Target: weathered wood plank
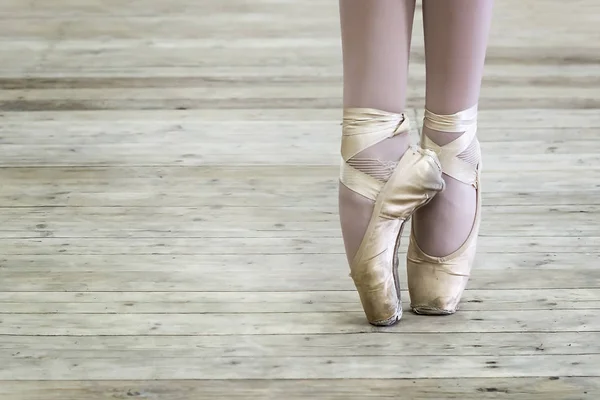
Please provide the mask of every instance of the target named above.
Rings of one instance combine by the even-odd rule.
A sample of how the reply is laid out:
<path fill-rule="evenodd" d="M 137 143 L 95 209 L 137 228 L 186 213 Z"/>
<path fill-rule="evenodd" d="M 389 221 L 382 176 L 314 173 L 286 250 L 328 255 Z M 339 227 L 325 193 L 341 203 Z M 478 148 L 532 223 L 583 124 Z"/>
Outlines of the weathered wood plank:
<path fill-rule="evenodd" d="M 216 336 L 212 335 L 160 336 L 24 336 L 15 335 L 3 336 L 0 345 L 1 354 L 24 358 L 110 358 L 120 351 L 140 357 L 153 352 L 150 358 L 191 357 L 266 357 L 270 356 L 293 357 L 318 356 L 368 356 L 391 355 L 401 356 L 438 355 L 491 356 L 524 355 L 579 355 L 600 353 L 597 332 L 526 332 L 515 333 L 489 332 L 484 334 L 468 332 L 431 332 L 411 333 L 401 329 L 384 331 L 378 333 L 282 335 L 230 335 Z"/>
<path fill-rule="evenodd" d="M 197 272 L 187 271 L 178 271 L 177 264 L 167 263 L 161 264 L 165 270 L 158 272 L 126 272 L 82 271 L 49 272 L 41 269 L 32 275 L 32 271 L 18 272 L 9 271 L 1 273 L 0 290 L 7 291 L 181 291 L 304 291 L 353 290 L 352 282 L 348 277 L 348 268 L 342 265 L 343 256 L 339 255 L 339 262 L 330 266 L 319 263 L 306 269 L 301 265 L 286 263 L 271 270 L 260 269 L 260 263 L 246 267 L 243 271 L 239 268 L 218 270 L 198 268 Z M 584 288 L 600 288 L 600 272 L 596 263 L 589 259 L 585 268 L 575 268 L 571 265 L 564 268 L 546 270 L 543 266 L 513 270 L 477 270 L 473 272 L 469 286 L 474 289 L 541 289 L 563 288 L 577 290 Z M 406 287 L 405 272 L 400 279 L 402 286 Z"/>
<path fill-rule="evenodd" d="M 300 243 L 309 243 L 316 238 L 325 237 L 336 239 L 339 235 L 339 221 L 337 206 L 321 207 L 300 207 L 278 206 L 264 208 L 260 206 L 242 207 L 228 207 L 214 205 L 202 207 L 89 207 L 68 208 L 64 207 L 6 208 L 0 209 L 4 220 L 0 229 L 0 238 L 4 240 L 10 238 L 90 238 L 147 237 L 172 239 L 176 237 L 221 238 L 224 243 L 236 237 L 246 238 L 272 236 L 297 238 Z M 498 238 L 506 236 L 515 238 L 515 242 L 522 242 L 528 237 L 552 237 L 558 243 L 562 237 L 600 237 L 600 225 L 587 223 L 600 219 L 593 216 L 600 210 L 600 206 L 530 206 L 504 206 L 484 207 L 486 218 L 482 224 L 481 236 Z M 214 245 L 212 240 L 196 244 L 200 248 Z M 566 245 L 575 241 L 564 239 L 562 243 Z"/>
<path fill-rule="evenodd" d="M 339 85 L 331 86 L 309 84 L 295 86 L 296 89 L 260 87 L 261 96 L 257 97 L 254 87 L 215 90 L 208 88 L 168 89 L 131 89 L 126 91 L 110 89 L 52 90 L 5 91 L 0 93 L 0 110 L 13 111 L 69 110 L 172 109 L 187 108 L 191 109 L 216 107 L 223 109 L 322 108 L 340 109 L 342 105 Z M 507 110 L 529 107 L 536 108 L 553 108 L 574 109 L 579 108 L 598 109 L 600 105 L 596 88 L 580 88 L 576 95 L 561 88 L 532 86 L 528 89 L 520 86 L 510 87 L 500 85 L 480 103 L 482 107 Z M 412 90 L 407 93 L 409 106 L 421 106 L 424 102 L 423 93 Z M 300 57 L 295 53 L 286 59 L 279 61 L 275 65 L 284 64 L 300 58 L 306 66 L 317 61 L 308 57 Z M 119 55 L 111 55 L 110 59 L 127 60 L 126 51 Z M 172 56 L 170 52 L 162 55 L 162 59 L 169 60 Z M 85 59 L 84 63 L 98 63 L 94 58 Z M 524 99 L 522 93 L 525 88 L 531 94 Z M 258 63 L 267 62 L 268 58 L 264 56 L 263 60 L 253 61 Z M 127 68 L 128 64 L 120 67 Z M 190 53 L 186 48 L 185 53 Z"/>
<path fill-rule="evenodd" d="M 340 123 L 332 116 L 331 121 L 245 121 L 204 121 L 200 119 L 183 118 L 179 121 L 170 121 L 167 114 L 167 120 L 162 121 L 135 119 L 112 121 L 105 120 L 86 121 L 82 117 L 69 119 L 67 127 L 65 119 L 41 120 L 8 118 L 0 128 L 2 143 L 8 145 L 61 145 L 65 146 L 106 145 L 147 145 L 152 144 L 171 145 L 184 144 L 193 145 L 199 142 L 206 146 L 214 146 L 206 149 L 203 153 L 209 153 L 219 149 L 220 144 L 229 145 L 228 152 L 241 150 L 233 144 L 243 140 L 260 142 L 261 149 L 270 149 L 274 146 L 279 146 L 281 151 L 290 152 L 303 150 L 317 147 L 319 156 L 323 157 L 332 153 L 331 147 L 337 147 L 341 133 Z M 589 146 L 595 146 L 600 139 L 598 135 L 600 127 L 518 127 L 518 135 L 508 129 L 489 126 L 484 126 L 479 132 L 480 141 L 489 147 L 490 152 L 505 150 L 504 146 L 513 145 L 511 149 L 521 155 L 526 149 L 537 154 L 545 154 L 549 146 L 555 145 L 554 153 L 563 154 L 572 145 L 574 149 L 581 147 L 590 152 Z M 406 113 L 410 120 L 414 135 L 421 124 L 422 117 L 416 117 L 413 110 L 408 109 Z M 49 85 L 56 85 L 61 83 L 48 78 L 39 80 Z M 93 84 L 94 78 L 84 78 L 86 84 Z M 11 85 L 10 81 L 0 79 L 0 84 Z M 225 134 L 228 140 L 223 142 Z"/>
<path fill-rule="evenodd" d="M 35 276 L 30 272 L 7 272 L 2 274 L 0 289 L 6 291 L 194 291 L 293 291 L 352 290 L 351 281 L 347 279 L 348 268 L 330 269 L 319 274 L 315 267 L 313 275 L 303 270 L 298 271 L 298 266 L 293 265 L 274 271 L 263 271 L 257 268 L 249 268 L 245 271 L 233 270 L 230 276 L 227 269 L 219 272 L 181 272 L 177 270 L 151 273 L 135 272 L 49 272 L 39 271 Z M 572 268 L 545 270 L 541 266 L 517 271 L 483 270 L 474 272 L 470 281 L 470 287 L 474 289 L 511 289 L 564 288 L 576 290 L 583 288 L 600 288 L 600 273 L 597 268 L 579 269 Z M 400 283 L 406 288 L 406 279 L 401 276 Z"/>
<path fill-rule="evenodd" d="M 344 357 L 284 357 L 278 356 L 262 358 L 204 358 L 194 360 L 189 358 L 163 358 L 141 359 L 119 357 L 90 359 L 80 358 L 58 359 L 8 358 L 0 369 L 0 380 L 116 380 L 120 379 L 149 380 L 159 376 L 165 379 L 264 379 L 265 375 L 272 379 L 379 379 L 485 377 L 491 378 L 519 376 L 524 377 L 557 376 L 598 376 L 599 372 L 594 366 L 600 362 L 600 354 L 578 355 L 576 362 L 572 356 L 552 355 L 508 356 L 422 356 L 411 358 L 404 358 L 393 355 L 385 356 Z"/>
<path fill-rule="evenodd" d="M 162 182 L 146 184 L 141 180 L 139 185 L 135 185 L 135 180 L 116 176 L 124 170 L 116 168 L 114 172 L 104 171 L 98 175 L 97 186 L 85 178 L 79 181 L 66 178 L 67 174 L 62 175 L 60 186 L 55 182 L 41 182 L 29 187 L 28 192 L 22 192 L 20 184 L 3 184 L 0 194 L 0 207 L 160 207 L 204 207 L 209 206 L 246 207 L 260 204 L 267 208 L 284 206 L 293 207 L 337 207 L 337 198 L 333 193 L 335 183 L 329 182 L 316 183 L 305 190 L 302 196 L 295 196 L 273 187 L 269 189 L 265 188 L 266 181 L 261 182 L 264 191 L 255 190 L 247 192 L 229 191 L 226 187 L 230 184 L 221 184 L 219 188 L 214 189 L 205 187 L 201 190 L 190 190 L 190 187 L 198 186 L 198 179 L 191 178 L 175 178 L 175 182 L 166 179 Z M 489 184 L 483 189 L 486 209 L 495 206 L 530 206 L 534 204 L 538 206 L 596 206 L 600 197 L 600 188 L 593 187 L 586 189 L 567 191 L 565 187 L 558 188 L 557 191 L 526 188 L 524 182 L 520 181 L 523 191 L 497 191 Z M 529 175 L 542 175 L 535 172 L 521 172 L 521 177 Z M 553 184 L 574 186 L 573 183 L 555 181 Z M 110 175 L 117 178 L 109 185 L 103 186 L 105 181 L 111 180 Z M 291 187 L 297 179 L 290 178 L 288 183 Z M 0 172 L 0 177 L 10 175 L 5 168 L 4 173 Z M 497 185 L 508 186 L 501 182 Z M 517 181 L 510 183 L 516 186 Z M 57 177 L 62 174 L 58 172 Z"/>
<path fill-rule="evenodd" d="M 324 313 L 200 314 L 195 315 L 170 313 L 166 314 L 3 314 L 0 326 L 0 335 L 193 335 L 197 334 L 210 335 L 255 335 L 341 333 L 381 332 L 381 328 L 372 327 L 365 323 L 363 312 L 329 312 Z M 523 331 L 548 332 L 589 332 L 600 331 L 600 321 L 596 318 L 597 310 L 510 310 L 483 314 L 477 311 L 463 311 L 452 318 L 424 318 L 407 313 L 402 323 L 391 329 L 406 332 L 455 332 L 459 329 L 463 332 L 519 332 Z"/>
<path fill-rule="evenodd" d="M 167 398 L 172 400 L 207 399 L 245 399 L 278 400 L 285 397 L 294 400 L 313 398 L 327 400 L 338 400 L 379 398 L 397 398 L 401 395 L 407 398 L 423 400 L 454 399 L 478 400 L 483 399 L 505 399 L 523 396 L 531 400 L 546 400 L 553 397 L 563 399 L 596 399 L 600 394 L 600 377 L 570 377 L 562 378 L 552 377 L 490 378 L 417 379 L 387 379 L 329 380 L 325 379 L 307 380 L 203 380 L 93 381 L 62 381 L 58 382 L 46 381 L 0 381 L 0 394 L 7 400 L 80 400 L 84 398 L 91 400 L 142 398 Z"/>
<path fill-rule="evenodd" d="M 25 76 L 21 74 L 11 75 L 1 74 L 0 87 L 13 90 L 33 89 L 132 88 L 180 88 L 201 86 L 214 88 L 246 86 L 250 85 L 279 87 L 311 83 L 319 83 L 329 86 L 340 84 L 341 70 L 324 65 L 305 66 L 292 64 L 283 69 L 277 66 L 264 66 L 259 69 L 252 66 L 234 65 L 220 65 L 216 66 L 194 65 L 191 59 L 190 65 L 168 66 L 134 70 L 130 68 L 112 69 L 90 66 L 86 69 L 54 70 L 35 68 L 35 74 Z M 557 73 L 556 65 L 528 64 L 515 65 L 503 63 L 488 65 L 485 78 L 486 87 L 535 85 L 552 87 L 575 88 L 596 85 L 599 79 L 588 64 L 573 64 Z M 235 40 L 214 38 L 200 42 L 195 39 L 182 39 L 170 40 L 162 38 L 154 38 L 152 46 L 190 49 L 190 56 L 214 47 L 239 50 L 264 47 L 277 51 L 291 46 L 303 48 L 313 46 L 332 47 L 331 51 L 337 51 L 338 39 L 333 40 L 300 38 L 247 38 Z M 84 51 L 92 47 L 98 50 L 131 48 L 137 50 L 148 45 L 145 40 L 114 39 L 109 42 L 103 41 L 80 41 L 62 40 L 53 47 L 53 51 Z M 412 70 L 408 80 L 409 86 L 423 87 L 425 83 L 425 69 L 420 66 Z M 16 54 L 23 49 L 23 41 L 5 43 L 2 51 L 10 51 L 16 58 L 10 61 L 16 65 L 24 54 Z M 27 42 L 28 52 L 35 51 L 43 54 L 49 44 L 32 40 Z M 422 54 L 413 54 L 418 65 L 423 63 Z M 70 68 L 67 63 L 63 68 Z"/>
<path fill-rule="evenodd" d="M 86 122 L 91 125 L 101 124 L 105 127 L 106 123 L 115 122 L 116 126 L 132 123 L 141 124 L 155 123 L 161 125 L 167 123 L 207 123 L 229 125 L 236 122 L 253 124 L 257 122 L 302 123 L 320 122 L 329 124 L 341 122 L 342 109 L 323 109 L 306 107 L 300 110 L 283 108 L 264 110 L 245 109 L 225 110 L 213 107 L 203 109 L 194 110 L 109 110 L 100 112 L 94 111 L 42 111 L 30 114 L 19 112 L 2 112 L 3 122 L 33 123 L 45 121 L 52 124 L 56 121 L 68 122 L 66 129 L 73 123 L 80 124 Z M 575 109 L 555 109 L 551 110 L 528 107 L 510 111 L 510 118 L 506 118 L 506 111 L 498 110 L 481 109 L 478 114 L 478 125 L 480 130 L 488 129 L 495 130 L 505 129 L 509 135 L 511 130 L 517 130 L 570 128 L 574 129 L 587 128 L 600 128 L 600 115 L 597 110 Z"/>
<path fill-rule="evenodd" d="M 65 252 L 23 255 L 3 254 L 0 258 L 0 268 L 3 273 L 18 272 L 37 274 L 43 272 L 63 272 L 67 273 L 84 272 L 138 272 L 143 273 L 162 272 L 209 273 L 213 271 L 220 271 L 225 275 L 235 275 L 239 273 L 250 272 L 259 274 L 267 272 L 297 275 L 304 272 L 309 275 L 331 272 L 337 274 L 347 269 L 347 262 L 340 248 L 339 252 L 326 254 L 296 252 L 285 254 L 210 254 L 210 257 L 199 257 L 199 254 L 176 254 L 175 252 L 158 254 L 65 254 Z M 535 270 L 560 273 L 570 270 L 588 272 L 593 271 L 600 261 L 600 253 L 549 252 L 545 253 L 532 250 L 528 252 L 479 252 L 476 259 L 475 275 L 479 275 L 479 271 L 492 270 L 512 275 Z M 159 242 L 153 247 L 162 247 Z M 294 273 L 294 269 L 302 271 Z M 324 272 L 323 266 L 328 266 Z"/>
<path fill-rule="evenodd" d="M 6 292 L 0 293 L 0 314 L 45 313 L 89 314 L 148 313 L 219 313 L 327 312 L 362 311 L 356 291 L 320 291 L 318 292 Z M 575 292 L 569 289 L 512 290 L 469 290 L 464 293 L 461 309 L 473 311 L 507 310 L 580 309 L 600 309 L 600 289 L 580 289 Z M 408 299 L 408 292 L 402 291 L 403 298 Z"/>
<path fill-rule="evenodd" d="M 279 207 L 286 206 L 327 207 L 334 210 L 337 205 L 337 167 L 286 167 L 283 174 L 281 167 L 273 166 L 231 167 L 224 166 L 192 167 L 109 167 L 7 168 L 0 169 L 0 179 L 3 184 L 0 193 L 0 203 L 2 207 L 45 206 L 113 206 L 152 207 L 243 206 Z M 588 169 L 585 174 L 572 171 L 519 171 L 519 179 L 506 179 L 506 172 L 485 172 L 484 207 L 500 205 L 506 206 L 519 205 L 556 206 L 561 205 L 596 205 L 600 191 L 595 176 L 599 171 Z"/>
<path fill-rule="evenodd" d="M 239 140 L 223 141 L 224 131 L 214 132 L 218 137 L 210 135 L 194 136 L 188 131 L 183 132 L 181 127 L 168 127 L 155 142 L 145 138 L 134 138 L 130 142 L 125 135 L 119 141 L 105 142 L 111 138 L 95 140 L 93 134 L 86 138 L 60 139 L 61 144 L 56 144 L 58 134 L 49 136 L 47 130 L 38 130 L 24 136 L 16 134 L 7 135 L 0 150 L 3 166 L 29 166 L 33 165 L 52 166 L 79 165 L 170 165 L 193 166 L 222 165 L 277 165 L 283 168 L 288 165 L 325 165 L 336 166 L 339 162 L 339 146 L 336 139 L 340 136 L 337 131 L 320 132 L 329 139 L 310 141 L 310 136 L 300 133 L 294 136 L 259 142 L 261 136 L 237 135 Z M 558 142 L 524 141 L 517 146 L 507 142 L 482 142 L 487 172 L 511 172 L 536 171 L 543 174 L 572 169 L 586 170 L 596 178 L 600 173 L 596 168 L 600 160 L 596 147 L 600 146 L 598 141 L 571 140 Z M 35 140 L 38 135 L 45 136 L 39 141 Z M 143 135 L 142 131 L 133 135 Z"/>
<path fill-rule="evenodd" d="M 56 238 L 51 237 L 35 238 L 1 238 L 0 243 L 4 254 L 13 255 L 39 255 L 62 254 L 85 255 L 134 255 L 141 254 L 152 255 L 156 254 L 219 255 L 250 254 L 298 254 L 302 253 L 325 254 L 343 254 L 342 239 L 336 235 L 318 235 L 308 238 L 305 233 L 298 235 L 252 235 L 243 230 L 237 234 L 231 231 L 227 237 L 203 235 L 183 237 L 149 237 L 139 238 L 133 234 L 115 238 L 92 237 Z M 599 253 L 598 237 L 570 237 L 542 236 L 538 237 L 516 236 L 511 241 L 502 236 L 483 236 L 479 238 L 478 250 L 480 254 L 510 253 L 540 253 L 540 262 L 545 263 L 543 254 L 568 253 Z M 400 253 L 405 253 L 407 244 L 405 239 L 400 248 Z"/>

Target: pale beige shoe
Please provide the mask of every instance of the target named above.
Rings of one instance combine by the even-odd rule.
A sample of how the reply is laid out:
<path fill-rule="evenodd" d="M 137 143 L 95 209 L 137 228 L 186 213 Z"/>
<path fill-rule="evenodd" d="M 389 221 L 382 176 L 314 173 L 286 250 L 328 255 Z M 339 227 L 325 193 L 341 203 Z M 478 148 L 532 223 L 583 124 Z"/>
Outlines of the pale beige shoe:
<path fill-rule="evenodd" d="M 356 169 L 370 170 L 369 164 L 378 160 L 360 159 L 352 159 L 363 150 L 392 136 L 408 131 L 410 121 L 402 114 L 395 114 L 373 109 L 357 108 L 344 109 L 342 147 L 341 151 L 343 159 L 340 174 L 340 182 L 349 189 L 375 202 L 373 213 L 364 236 L 350 267 L 350 274 L 356 286 L 366 316 L 371 325 L 386 326 L 394 324 L 401 318 L 402 312 L 399 283 L 397 274 L 398 262 L 397 252 L 402 230 L 406 221 L 411 217 L 415 210 L 429 202 L 445 186 L 441 174 L 441 166 L 434 152 L 416 147 L 411 147 L 396 164 L 387 180 L 382 180 Z"/>
<path fill-rule="evenodd" d="M 452 314 L 456 312 L 463 293 L 468 282 L 475 256 L 481 217 L 481 187 L 480 183 L 481 165 L 481 153 L 479 143 L 476 137 L 477 125 L 477 105 L 471 108 L 452 115 L 438 115 L 425 110 L 424 125 L 435 131 L 465 133 L 452 142 L 444 146 L 439 146 L 423 134 L 421 146 L 432 151 L 438 155 L 444 173 L 460 181 L 475 186 L 477 194 L 477 206 L 475 220 L 470 234 L 462 246 L 452 254 L 442 257 L 434 257 L 426 254 L 420 249 L 414 236 L 411 234 L 407 256 L 407 264 L 408 286 L 412 309 L 416 314 L 439 315 Z"/>

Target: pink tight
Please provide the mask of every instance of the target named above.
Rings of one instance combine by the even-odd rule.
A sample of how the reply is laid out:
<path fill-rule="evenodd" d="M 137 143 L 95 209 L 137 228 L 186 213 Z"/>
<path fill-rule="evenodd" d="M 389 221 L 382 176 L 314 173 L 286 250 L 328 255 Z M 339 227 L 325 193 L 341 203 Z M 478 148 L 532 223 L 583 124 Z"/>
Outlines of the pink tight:
<path fill-rule="evenodd" d="M 415 0 L 340 0 L 340 13 L 342 37 L 344 82 L 344 107 L 364 107 L 399 113 L 405 110 L 409 55 Z M 451 114 L 471 107 L 478 102 L 488 35 L 491 19 L 493 0 L 459 0 L 445 1 L 423 0 L 426 65 L 426 108 L 437 114 Z M 457 249 L 466 239 L 472 227 L 475 213 L 475 188 L 445 175 L 446 189 L 435 197 L 431 203 L 415 213 L 415 235 L 422 250 L 433 256 L 447 255 Z M 351 260 L 361 242 L 373 209 L 373 202 L 340 185 L 340 216 L 347 257 Z M 400 135 L 366 149 L 355 157 L 374 158 L 384 161 L 398 161 L 410 144 L 407 135 Z M 444 145 L 457 137 L 457 133 L 437 132 L 425 128 L 423 132 L 439 145 Z"/>

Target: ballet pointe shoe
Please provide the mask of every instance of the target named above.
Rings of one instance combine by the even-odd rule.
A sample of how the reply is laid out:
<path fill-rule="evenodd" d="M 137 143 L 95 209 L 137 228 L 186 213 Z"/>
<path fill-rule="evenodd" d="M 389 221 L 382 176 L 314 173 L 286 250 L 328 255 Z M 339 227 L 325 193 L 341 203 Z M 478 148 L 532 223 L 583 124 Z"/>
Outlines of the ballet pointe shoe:
<path fill-rule="evenodd" d="M 441 165 L 433 151 L 411 146 L 395 165 L 387 180 L 365 173 L 370 171 L 368 159 L 352 159 L 360 152 L 377 143 L 409 130 L 409 120 L 402 114 L 390 113 L 374 109 L 358 108 L 346 108 L 344 112 L 342 144 L 341 154 L 343 159 L 340 172 L 340 182 L 349 189 L 375 202 L 373 211 L 364 236 L 350 264 L 350 275 L 358 292 L 363 309 L 369 323 L 376 326 L 387 326 L 395 324 L 401 318 L 402 310 L 397 270 L 398 266 L 397 252 L 403 227 L 415 210 L 430 201 L 436 193 L 443 189 L 444 183 L 441 173 Z"/>
<path fill-rule="evenodd" d="M 477 105 L 471 108 L 452 115 L 438 115 L 425 110 L 424 125 L 435 131 L 464 133 L 456 139 L 444 146 L 439 146 L 424 134 L 422 138 L 422 147 L 434 151 L 438 156 L 444 173 L 464 183 L 475 186 L 476 192 L 476 208 L 475 219 L 469 235 L 463 244 L 455 251 L 447 256 L 435 257 L 426 254 L 419 248 L 415 236 L 411 233 L 407 255 L 407 268 L 408 286 L 412 309 L 416 314 L 433 315 L 447 315 L 455 313 L 468 282 L 475 256 L 481 217 L 481 187 L 480 183 L 481 165 L 481 155 L 479 143 L 476 137 L 477 125 Z"/>

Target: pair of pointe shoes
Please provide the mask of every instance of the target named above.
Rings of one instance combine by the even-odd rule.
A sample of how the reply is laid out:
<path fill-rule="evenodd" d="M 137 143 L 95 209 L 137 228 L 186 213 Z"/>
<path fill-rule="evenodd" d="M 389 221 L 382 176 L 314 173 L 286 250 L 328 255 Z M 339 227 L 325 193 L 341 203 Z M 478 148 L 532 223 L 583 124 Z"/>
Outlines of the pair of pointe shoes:
<path fill-rule="evenodd" d="M 451 115 L 437 115 L 425 110 L 424 125 L 436 131 L 464 133 L 445 146 L 439 146 L 424 135 L 421 139 L 421 147 L 411 146 L 398 162 L 386 181 L 367 173 L 352 159 L 361 151 L 379 142 L 409 130 L 409 122 L 405 115 L 390 113 L 375 109 L 351 108 L 344 110 L 342 149 L 343 160 L 340 175 L 340 182 L 351 190 L 374 201 L 374 209 L 366 232 L 350 266 L 351 276 L 357 289 L 366 317 L 371 324 L 378 326 L 394 325 L 402 317 L 402 310 L 398 272 L 398 249 L 403 228 L 414 212 L 429 202 L 436 194 L 444 189 L 443 173 L 475 187 L 477 192 L 477 210 L 471 233 L 462 246 L 451 254 L 443 257 L 433 257 L 420 250 L 415 237 L 411 235 L 407 255 L 408 288 L 411 302 L 411 309 L 417 314 L 446 315 L 455 313 L 468 280 L 474 259 L 480 222 L 481 206 L 480 174 L 481 168 L 481 156 L 476 134 L 477 105 L 470 109 Z"/>

